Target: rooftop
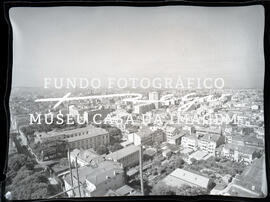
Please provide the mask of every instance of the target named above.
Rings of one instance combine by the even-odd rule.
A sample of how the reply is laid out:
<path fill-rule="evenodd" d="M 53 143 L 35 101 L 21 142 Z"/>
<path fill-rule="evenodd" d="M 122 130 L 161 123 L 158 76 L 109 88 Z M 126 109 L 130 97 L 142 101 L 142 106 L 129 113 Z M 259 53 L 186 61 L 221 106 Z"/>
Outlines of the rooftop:
<path fill-rule="evenodd" d="M 71 156 L 75 156 L 75 158 L 78 154 L 78 157 L 82 159 L 87 162 L 89 162 L 94 159 L 101 158 L 101 156 L 95 153 L 92 149 L 84 150 L 74 149 L 70 154 Z"/>
<path fill-rule="evenodd" d="M 147 137 L 154 132 L 152 131 L 147 127 L 144 127 L 140 129 L 136 134 L 140 136 L 141 137 Z"/>
<path fill-rule="evenodd" d="M 205 140 L 209 141 L 216 142 L 219 140 L 220 136 L 219 134 L 212 134 L 206 133 L 208 134 L 205 134 L 199 139 L 203 140 Z"/>
<path fill-rule="evenodd" d="M 266 158 L 262 157 L 259 159 L 255 159 L 253 163 L 248 167 L 247 167 L 241 175 L 237 177 L 236 181 L 235 179 L 235 184 L 243 187 L 247 189 L 252 190 L 252 187 L 254 187 L 254 191 L 260 192 L 263 188 L 263 183 L 266 179 L 265 164 L 265 159 Z"/>
<path fill-rule="evenodd" d="M 90 137 L 95 137 L 101 135 L 108 134 L 108 132 L 104 129 L 96 127 L 92 127 L 87 130 L 88 132 L 88 134 L 81 135 L 73 137 L 68 138 L 67 141 L 70 142 L 79 141 L 77 140 L 92 138 Z"/>
<path fill-rule="evenodd" d="M 163 182 L 169 186 L 178 187 L 185 184 L 192 186 L 199 186 L 204 188 L 208 188 L 209 178 L 203 176 L 187 170 L 177 168 L 177 169 L 173 171 L 173 172 L 163 179 Z"/>
<path fill-rule="evenodd" d="M 122 159 L 122 158 L 127 156 L 133 153 L 138 152 L 139 152 L 140 147 L 139 146 L 131 145 L 126 147 L 125 147 L 121 149 L 107 155 L 107 158 L 115 160 Z"/>
<path fill-rule="evenodd" d="M 88 166 L 80 167 L 78 168 L 79 172 L 80 182 L 83 183 L 87 180 L 96 186 L 103 182 L 107 180 L 107 178 L 111 178 L 117 173 L 123 173 L 123 169 L 122 169 L 120 164 L 112 161 L 102 161 L 104 162 L 100 162 L 97 166 Z M 69 184 L 70 182 L 70 176 L 69 174 L 63 179 L 66 180 Z M 72 172 L 75 173 L 76 173 L 76 169 L 73 169 Z M 76 179 L 76 176 L 72 176 L 75 177 Z"/>

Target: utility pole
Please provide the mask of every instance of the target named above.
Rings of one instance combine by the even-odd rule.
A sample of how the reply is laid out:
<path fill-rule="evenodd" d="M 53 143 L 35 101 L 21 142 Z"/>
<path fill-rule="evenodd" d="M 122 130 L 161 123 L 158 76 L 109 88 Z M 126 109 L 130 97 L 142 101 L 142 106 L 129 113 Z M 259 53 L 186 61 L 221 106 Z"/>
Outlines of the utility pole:
<path fill-rule="evenodd" d="M 143 159 L 143 154 L 142 145 L 140 145 L 139 155 L 140 169 L 140 176 L 141 190 L 142 195 L 144 196 L 144 191 L 143 176 L 143 162 L 142 157 Z"/>
<path fill-rule="evenodd" d="M 71 179 L 71 186 L 74 187 L 73 180 L 73 175 L 71 166 L 70 151 L 69 144 L 68 147 L 68 155 L 69 167 Z M 75 194 L 74 189 L 72 190 L 73 192 L 73 197 Z"/>
<path fill-rule="evenodd" d="M 77 179 L 78 184 L 79 196 L 81 197 L 80 183 L 79 174 L 78 169 L 77 156 L 76 158 L 76 165 Z"/>

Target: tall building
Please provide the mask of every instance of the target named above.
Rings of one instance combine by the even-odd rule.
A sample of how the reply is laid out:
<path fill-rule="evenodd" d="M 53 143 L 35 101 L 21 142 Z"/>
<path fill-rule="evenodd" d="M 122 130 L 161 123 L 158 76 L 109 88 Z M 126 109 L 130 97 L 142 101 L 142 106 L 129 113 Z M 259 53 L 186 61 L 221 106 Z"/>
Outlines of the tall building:
<path fill-rule="evenodd" d="M 149 100 L 154 100 L 158 101 L 160 98 L 160 96 L 158 92 L 149 92 Z M 161 103 L 159 102 L 154 102 L 155 108 L 158 109 L 159 108 Z"/>

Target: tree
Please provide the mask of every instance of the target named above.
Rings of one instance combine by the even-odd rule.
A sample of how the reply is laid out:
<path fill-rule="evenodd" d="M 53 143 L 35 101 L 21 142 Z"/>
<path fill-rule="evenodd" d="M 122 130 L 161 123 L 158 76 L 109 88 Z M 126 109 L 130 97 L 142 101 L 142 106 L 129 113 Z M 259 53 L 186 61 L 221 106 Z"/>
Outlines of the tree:
<path fill-rule="evenodd" d="M 36 162 L 32 159 L 23 154 L 19 154 L 15 155 L 10 158 L 9 158 L 8 162 L 8 166 L 9 170 L 15 171 L 15 172 L 19 170 L 21 167 L 25 166 L 29 169 L 33 169 L 36 164 Z"/>
<path fill-rule="evenodd" d="M 102 145 L 101 145 L 97 148 L 97 152 L 100 156 L 101 155 L 108 153 L 108 148 L 106 146 Z"/>
<path fill-rule="evenodd" d="M 181 157 L 177 157 L 175 160 L 174 164 L 175 168 L 182 168 L 185 163 L 185 162 Z"/>
<path fill-rule="evenodd" d="M 116 127 L 112 127 L 107 129 L 110 137 L 110 142 L 112 145 L 116 143 L 119 143 L 120 142 L 122 137 L 122 133 L 120 129 Z"/>
<path fill-rule="evenodd" d="M 175 189 L 172 187 L 168 186 L 162 182 L 160 182 L 154 186 L 152 190 L 151 195 L 175 195 L 176 193 Z"/>
<path fill-rule="evenodd" d="M 193 195 L 203 195 L 207 194 L 207 190 L 204 188 L 192 186 L 186 185 L 182 185 L 182 186 L 177 188 L 176 191 L 176 195 L 192 196 Z"/>
<path fill-rule="evenodd" d="M 24 166 L 18 171 L 16 176 L 13 180 L 11 185 L 7 186 L 7 190 L 11 191 L 13 199 L 36 199 L 45 198 L 53 194 L 53 190 L 46 175 L 43 171 L 39 172 L 35 172 L 31 170 L 29 170 Z"/>
<path fill-rule="evenodd" d="M 113 152 L 114 152 L 123 148 L 123 146 L 121 144 L 116 142 L 117 143 L 115 143 L 111 146 L 110 147 L 110 151 Z"/>

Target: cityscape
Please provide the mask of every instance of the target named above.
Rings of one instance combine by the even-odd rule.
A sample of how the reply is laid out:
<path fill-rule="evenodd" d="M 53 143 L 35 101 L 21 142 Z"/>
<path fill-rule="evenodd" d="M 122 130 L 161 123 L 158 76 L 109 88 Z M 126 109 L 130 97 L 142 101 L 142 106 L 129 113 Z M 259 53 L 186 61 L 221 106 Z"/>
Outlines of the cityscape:
<path fill-rule="evenodd" d="M 264 73 L 265 69 L 264 48 L 264 7 L 259 5 L 228 7 L 172 6 L 137 7 L 127 6 L 90 6 L 14 7 L 9 10 L 9 15 L 12 34 L 12 77 L 9 104 L 10 119 L 9 138 L 9 149 L 6 166 L 5 197 L 10 200 L 104 197 L 143 196 L 197 196 L 205 195 L 262 198 L 267 196 L 265 136 L 264 109 Z"/>
<path fill-rule="evenodd" d="M 52 102 L 34 102 L 39 98 L 44 97 L 43 89 L 27 88 L 14 88 L 10 101 L 11 122 L 8 167 L 6 186 L 7 193 L 14 199 L 120 196 L 157 195 L 222 195 L 246 197 L 265 197 L 267 190 L 265 167 L 263 91 L 255 89 L 221 89 L 179 90 L 141 91 L 143 101 L 158 100 L 165 95 L 172 95 L 159 102 L 133 103 L 121 97 L 62 102 L 55 110 Z M 57 124 L 56 115 L 48 125 L 43 121 L 30 124 L 30 114 L 44 114 L 49 113 L 55 115 L 60 113 L 73 120 L 87 116 L 87 122 L 66 124 L 66 117 L 63 124 Z M 187 122 L 182 119 L 177 119 L 178 114 L 194 117 L 203 117 L 207 114 L 219 114 L 228 115 L 230 121 L 224 122 Z M 118 90 L 105 91 L 101 89 L 96 92 L 89 90 L 93 95 L 100 94 L 118 93 Z M 246 121 L 234 122 L 232 118 L 235 115 Z M 51 92 L 51 97 L 57 97 L 60 92 Z M 75 94 L 83 95 L 79 88 Z M 208 99 L 208 95 L 212 95 L 212 102 Z M 189 99 L 183 99 L 189 94 Z"/>

